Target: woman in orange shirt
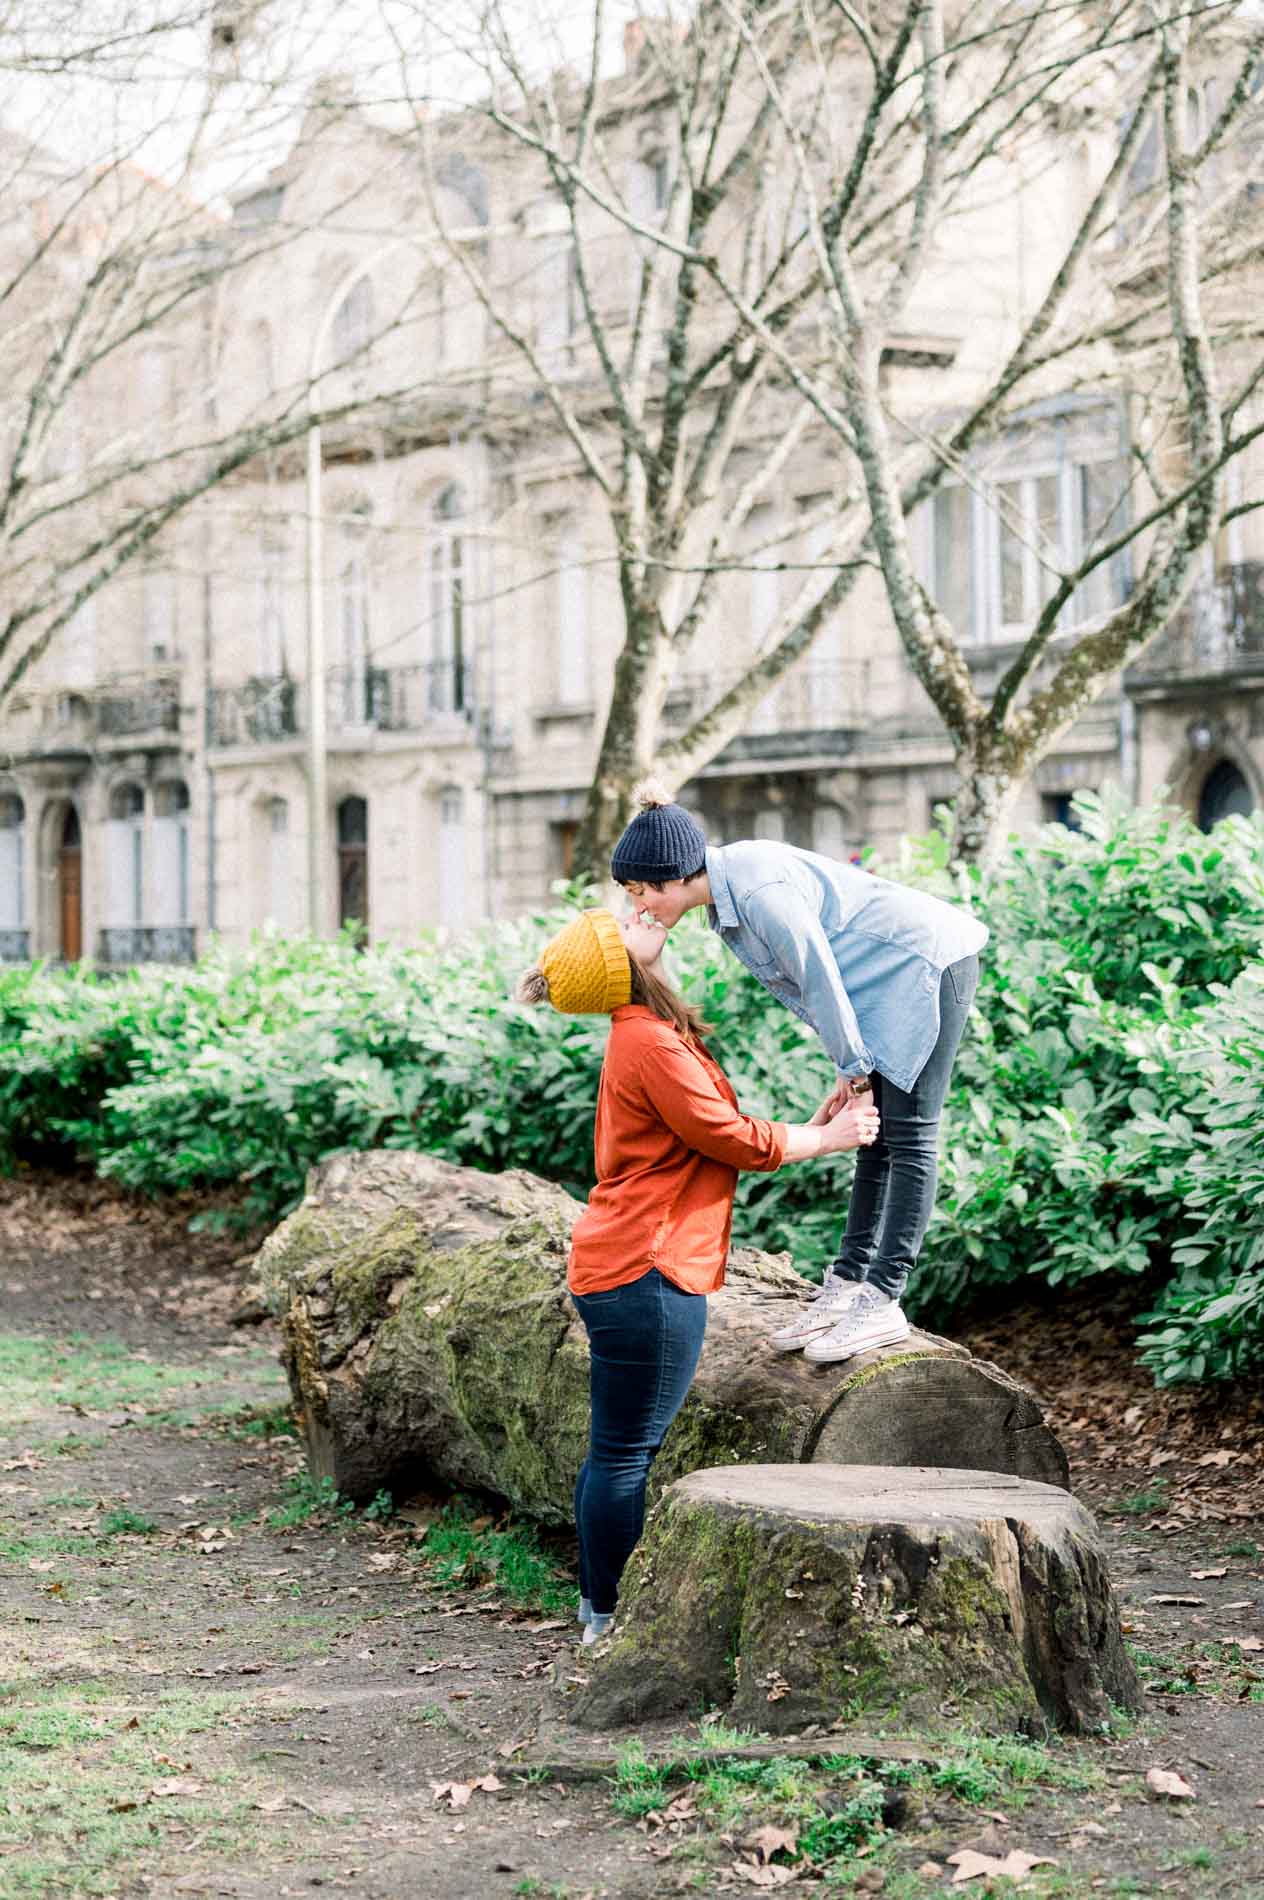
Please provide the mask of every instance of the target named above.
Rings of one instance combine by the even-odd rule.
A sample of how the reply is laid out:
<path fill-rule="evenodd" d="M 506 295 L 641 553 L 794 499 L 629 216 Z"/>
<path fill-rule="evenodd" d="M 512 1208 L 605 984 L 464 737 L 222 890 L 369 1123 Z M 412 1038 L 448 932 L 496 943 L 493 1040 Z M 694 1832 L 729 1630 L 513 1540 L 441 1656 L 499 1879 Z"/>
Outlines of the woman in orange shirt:
<path fill-rule="evenodd" d="M 585 912 L 558 934 L 518 986 L 519 999 L 573 1013 L 609 1013 L 611 1028 L 601 1074 L 595 1125 L 596 1185 L 574 1229 L 567 1282 L 589 1336 L 591 1355 L 591 1429 L 589 1451 L 576 1483 L 575 1510 L 580 1552 L 580 1619 L 587 1644 L 610 1629 L 621 1573 L 642 1529 L 648 1469 L 688 1391 L 702 1349 L 708 1293 L 723 1284 L 738 1171 L 774 1171 L 786 1162 L 845 1151 L 875 1140 L 879 1120 L 870 1100 L 849 1100 L 831 1120 L 824 1105 L 807 1125 L 790 1125 L 745 1117 L 728 1080 L 705 1048 L 706 1025 L 658 971 L 666 933 L 658 926 L 596 908 Z"/>

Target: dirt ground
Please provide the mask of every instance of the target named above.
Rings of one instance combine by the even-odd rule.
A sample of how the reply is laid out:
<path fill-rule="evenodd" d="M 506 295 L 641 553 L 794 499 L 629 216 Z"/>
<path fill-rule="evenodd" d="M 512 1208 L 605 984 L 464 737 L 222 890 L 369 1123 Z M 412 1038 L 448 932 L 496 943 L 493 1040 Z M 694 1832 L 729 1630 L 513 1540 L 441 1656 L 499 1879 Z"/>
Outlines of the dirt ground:
<path fill-rule="evenodd" d="M 282 1430 L 286 1393 L 269 1327 L 232 1324 L 242 1243 L 187 1234 L 188 1205 L 142 1207 L 95 1183 L 24 1175 L 0 1188 L 0 1896 L 229 1894 L 252 1900 L 341 1889 L 375 1900 L 542 1894 L 573 1900 L 800 1886 L 918 1900 L 940 1891 L 1011 1891 L 1010 1880 L 948 1859 L 969 1849 L 995 1866 L 1038 1857 L 1019 1889 L 1033 1895 L 1264 1895 L 1264 1408 L 1256 1392 L 1158 1395 L 1130 1361 L 1127 1310 L 1082 1292 L 1045 1307 L 968 1320 L 957 1336 L 1043 1390 L 1072 1456 L 1074 1488 L 1101 1514 L 1126 1630 L 1146 1692 L 1145 1711 L 1096 1741 L 1004 1749 L 907 1741 L 911 1765 L 873 1763 L 854 1736 L 761 1745 L 708 1722 L 596 1738 L 570 1729 L 565 1704 L 584 1663 L 568 1616 L 509 1604 L 492 1584 L 445 1587 L 421 1557 L 435 1499 L 397 1516 L 346 1515 L 303 1485 L 297 1443 Z M 646 1771 L 637 1746 L 652 1760 L 729 1751 L 740 1767 Z M 1151 1768 L 1177 1772 L 1193 1795 L 1156 1793 L 1144 1779 Z M 839 1852 L 854 1811 L 880 1799 L 881 1816 Z"/>

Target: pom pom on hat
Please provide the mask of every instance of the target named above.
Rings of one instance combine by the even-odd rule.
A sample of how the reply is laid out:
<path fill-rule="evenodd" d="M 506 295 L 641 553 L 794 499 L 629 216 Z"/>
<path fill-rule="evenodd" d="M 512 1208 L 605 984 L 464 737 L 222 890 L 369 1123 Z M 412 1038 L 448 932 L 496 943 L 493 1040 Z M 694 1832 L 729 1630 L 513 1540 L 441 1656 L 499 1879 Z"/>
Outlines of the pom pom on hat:
<path fill-rule="evenodd" d="M 705 866 L 706 836 L 700 824 L 675 801 L 661 780 L 650 776 L 635 787 L 631 799 L 642 808 L 626 827 L 613 852 L 611 870 L 613 878 L 622 884 L 632 881 L 659 884 L 691 877 Z"/>

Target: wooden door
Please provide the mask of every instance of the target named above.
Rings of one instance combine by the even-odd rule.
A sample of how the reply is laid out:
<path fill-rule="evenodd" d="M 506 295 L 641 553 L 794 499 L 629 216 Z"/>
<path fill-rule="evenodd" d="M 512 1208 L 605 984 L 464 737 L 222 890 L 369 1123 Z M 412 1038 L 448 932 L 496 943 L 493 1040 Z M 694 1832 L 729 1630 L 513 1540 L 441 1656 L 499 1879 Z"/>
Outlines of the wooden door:
<path fill-rule="evenodd" d="M 60 937 L 60 955 L 67 962 L 77 962 L 82 957 L 82 857 L 80 844 L 63 843 L 59 855 Z"/>

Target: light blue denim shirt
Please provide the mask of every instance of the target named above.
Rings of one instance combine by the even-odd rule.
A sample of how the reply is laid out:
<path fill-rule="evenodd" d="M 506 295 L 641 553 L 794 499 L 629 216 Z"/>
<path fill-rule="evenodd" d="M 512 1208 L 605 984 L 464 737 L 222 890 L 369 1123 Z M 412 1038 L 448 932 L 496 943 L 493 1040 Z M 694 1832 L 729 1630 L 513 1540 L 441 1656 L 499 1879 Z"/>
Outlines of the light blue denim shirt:
<path fill-rule="evenodd" d="M 843 1077 L 876 1070 L 908 1093 L 927 1061 L 939 1034 L 939 980 L 945 967 L 982 949 L 989 931 L 970 912 L 852 866 L 778 842 L 750 841 L 706 850 L 706 865 L 712 896 L 709 918 L 712 927 L 766 988 L 815 1030 Z"/>

